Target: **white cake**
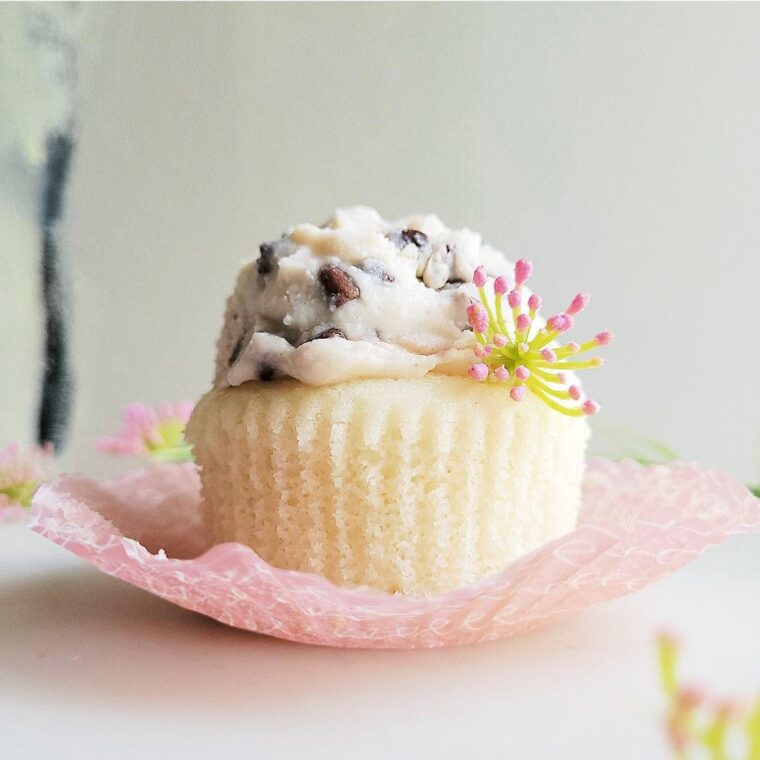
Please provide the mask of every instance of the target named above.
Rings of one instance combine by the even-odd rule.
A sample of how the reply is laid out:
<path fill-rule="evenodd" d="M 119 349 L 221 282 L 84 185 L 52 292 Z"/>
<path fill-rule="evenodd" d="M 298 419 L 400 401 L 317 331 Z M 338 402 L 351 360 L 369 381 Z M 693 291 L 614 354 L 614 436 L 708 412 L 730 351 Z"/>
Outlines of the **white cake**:
<path fill-rule="evenodd" d="M 589 426 L 583 416 L 599 408 L 591 401 L 576 405 L 582 394 L 571 370 L 596 365 L 570 356 L 610 340 L 606 333 L 581 346 L 561 347 L 557 339 L 588 299 L 578 295 L 565 312 L 544 323 L 524 283 L 531 271 L 529 261 L 512 264 L 470 230 L 449 230 L 432 214 L 387 223 L 371 208 L 340 209 L 325 226 L 302 224 L 288 230 L 278 241 L 262 244 L 260 256 L 242 269 L 228 306 L 218 347 L 214 388 L 198 403 L 186 431 L 201 471 L 205 516 L 216 542 L 244 542 L 275 567 L 318 573 L 341 585 L 368 585 L 390 592 L 429 596 L 471 583 L 502 568 L 517 557 L 573 529 L 577 519 Z M 483 288 L 488 284 L 497 292 L 498 310 L 492 312 Z M 508 306 L 500 301 L 513 276 Z"/>

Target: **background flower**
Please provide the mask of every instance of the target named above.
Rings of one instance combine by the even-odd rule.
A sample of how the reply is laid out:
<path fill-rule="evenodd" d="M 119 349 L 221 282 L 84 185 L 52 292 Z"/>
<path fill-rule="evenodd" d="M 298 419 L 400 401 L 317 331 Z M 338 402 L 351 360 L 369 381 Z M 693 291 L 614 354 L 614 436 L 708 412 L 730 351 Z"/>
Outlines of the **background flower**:
<path fill-rule="evenodd" d="M 678 672 L 679 642 L 672 636 L 663 632 L 657 639 L 660 681 L 667 700 L 665 727 L 674 758 L 686 760 L 690 758 L 710 758 L 714 760 L 729 760 L 733 758 L 751 760 L 760 760 L 760 696 L 748 707 L 738 701 L 716 698 L 700 687 L 681 683 Z"/>
<path fill-rule="evenodd" d="M 15 507 L 29 508 L 32 498 L 40 483 L 51 478 L 53 468 L 52 447 L 32 447 L 25 451 L 18 443 L 11 443 L 0 451 L 0 509 Z"/>
<path fill-rule="evenodd" d="M 155 407 L 138 403 L 132 403 L 125 409 L 123 426 L 116 435 L 99 438 L 96 443 L 98 449 L 112 454 L 145 456 L 158 461 L 187 461 L 192 459 L 192 452 L 184 436 L 185 427 L 194 406 L 192 402 L 184 401 L 174 404 L 166 402 Z"/>

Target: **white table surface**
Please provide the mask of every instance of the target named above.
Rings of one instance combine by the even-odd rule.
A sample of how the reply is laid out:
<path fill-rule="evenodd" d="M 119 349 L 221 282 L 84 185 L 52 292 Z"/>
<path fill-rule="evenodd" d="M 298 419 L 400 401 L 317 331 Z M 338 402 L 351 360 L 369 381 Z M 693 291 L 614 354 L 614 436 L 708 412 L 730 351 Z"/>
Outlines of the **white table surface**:
<path fill-rule="evenodd" d="M 722 693 L 749 696 L 760 690 L 760 536 L 733 538 L 669 578 L 637 594 L 607 603 L 563 623 L 511 640 L 450 650 L 384 651 L 334 650 L 293 644 L 232 629 L 179 608 L 99 572 L 21 525 L 0 524 L 0 758 L 196 758 L 238 756 L 248 758 L 589 758 L 645 760 L 669 757 L 661 726 L 662 699 L 656 679 L 654 636 L 664 626 L 684 637 L 682 664 L 685 675 Z"/>

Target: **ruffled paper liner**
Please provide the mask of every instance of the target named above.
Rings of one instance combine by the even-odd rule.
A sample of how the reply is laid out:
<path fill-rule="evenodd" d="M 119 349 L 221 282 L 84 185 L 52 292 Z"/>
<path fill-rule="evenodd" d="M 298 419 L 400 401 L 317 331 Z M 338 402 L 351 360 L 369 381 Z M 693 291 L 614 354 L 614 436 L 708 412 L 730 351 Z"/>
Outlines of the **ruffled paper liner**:
<path fill-rule="evenodd" d="M 537 549 L 480 582 L 433 598 L 402 597 L 371 589 L 339 587 L 317 575 L 273 568 L 243 544 L 221 544 L 208 548 L 199 511 L 199 481 L 194 465 L 164 465 L 104 484 L 72 475 L 40 488 L 33 501 L 31 527 L 101 570 L 179 605 L 235 627 L 295 641 L 339 647 L 418 648 L 460 645 L 508 637 L 557 621 L 597 603 L 638 590 L 677 569 L 729 535 L 760 530 L 760 503 L 745 487 L 720 472 L 681 462 L 647 468 L 630 461 L 617 463 L 601 460 L 589 464 L 584 484 L 582 512 L 578 529 Z"/>

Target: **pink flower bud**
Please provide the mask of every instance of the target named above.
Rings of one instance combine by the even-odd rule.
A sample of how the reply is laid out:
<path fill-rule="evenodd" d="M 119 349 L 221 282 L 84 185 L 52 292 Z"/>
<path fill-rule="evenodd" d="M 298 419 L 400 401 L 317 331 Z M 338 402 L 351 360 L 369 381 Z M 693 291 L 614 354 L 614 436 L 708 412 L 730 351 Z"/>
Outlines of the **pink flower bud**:
<path fill-rule="evenodd" d="M 525 393 L 525 385 L 520 385 L 514 387 L 510 389 L 510 396 L 513 401 L 517 402 L 521 401 Z"/>
<path fill-rule="evenodd" d="M 522 313 L 518 315 L 516 322 L 517 329 L 523 332 L 528 330 L 531 324 L 531 318 L 526 314 Z"/>
<path fill-rule="evenodd" d="M 530 372 L 528 368 L 522 365 L 518 365 L 514 371 L 515 377 L 521 381 L 527 380 L 530 375 Z"/>
<path fill-rule="evenodd" d="M 516 286 L 518 287 L 526 282 L 531 276 L 533 269 L 533 265 L 531 261 L 526 259 L 519 259 L 515 265 L 515 276 Z"/>
<path fill-rule="evenodd" d="M 504 347 L 507 343 L 507 338 L 503 335 L 498 333 L 493 336 L 493 343 L 498 347 Z"/>
<path fill-rule="evenodd" d="M 580 346 L 577 342 L 573 341 L 571 341 L 566 344 L 566 348 L 572 353 L 576 353 L 580 350 Z"/>
<path fill-rule="evenodd" d="M 600 346 L 604 346 L 608 345 L 613 341 L 614 337 L 613 333 L 609 331 L 605 331 L 598 333 L 595 337 L 596 343 Z"/>
<path fill-rule="evenodd" d="M 474 347 L 473 351 L 476 357 L 482 357 L 484 354 L 483 346 L 480 344 L 476 344 Z"/>
<path fill-rule="evenodd" d="M 600 408 L 599 404 L 595 400 L 590 399 L 583 403 L 583 410 L 585 414 L 590 416 L 595 415 L 599 412 Z"/>
<path fill-rule="evenodd" d="M 468 373 L 472 379 L 483 382 L 487 378 L 489 370 L 486 364 L 482 363 L 475 363 L 469 367 Z"/>
<path fill-rule="evenodd" d="M 508 281 L 504 276 L 500 276 L 495 279 L 494 284 L 494 292 L 497 294 L 502 295 L 506 293 L 508 289 Z"/>
<path fill-rule="evenodd" d="M 576 385 L 571 385 L 568 389 L 569 394 L 572 399 L 577 401 L 581 399 L 582 394 L 581 389 Z"/>
<path fill-rule="evenodd" d="M 572 327 L 573 321 L 569 315 L 562 313 L 551 316 L 547 322 L 547 326 L 552 330 L 562 333 L 567 331 Z"/>
<path fill-rule="evenodd" d="M 562 384 L 567 385 L 568 385 L 569 381 L 569 377 L 567 373 L 563 372 L 559 372 L 557 377 Z"/>
<path fill-rule="evenodd" d="M 571 315 L 575 315 L 581 312 L 587 305 L 591 295 L 584 293 L 579 293 L 574 298 L 566 310 L 566 314 Z"/>
<path fill-rule="evenodd" d="M 492 371 L 496 379 L 501 382 L 506 382 L 510 376 L 508 371 L 503 365 L 499 365 Z"/>
<path fill-rule="evenodd" d="M 473 281 L 476 286 L 480 288 L 486 284 L 487 278 L 486 272 L 484 266 L 478 266 L 475 270 L 473 276 Z"/>
<path fill-rule="evenodd" d="M 476 303 L 468 305 L 467 310 L 468 324 L 476 331 L 482 333 L 486 331 L 488 323 L 487 313 L 483 306 Z"/>
<path fill-rule="evenodd" d="M 508 295 L 508 302 L 510 307 L 514 309 L 519 307 L 521 302 L 521 297 L 519 291 L 515 290 L 511 290 Z"/>
<path fill-rule="evenodd" d="M 490 355 L 492 352 L 492 347 L 488 345 L 487 345 L 483 347 L 483 355 L 486 356 Z"/>
<path fill-rule="evenodd" d="M 550 362 L 555 362 L 557 358 L 556 354 L 551 348 L 545 348 L 541 351 L 541 355 L 545 361 Z"/>
<path fill-rule="evenodd" d="M 536 294 L 533 294 L 529 297 L 528 302 L 529 307 L 532 311 L 536 312 L 540 309 L 542 305 L 542 301 L 541 297 Z"/>

